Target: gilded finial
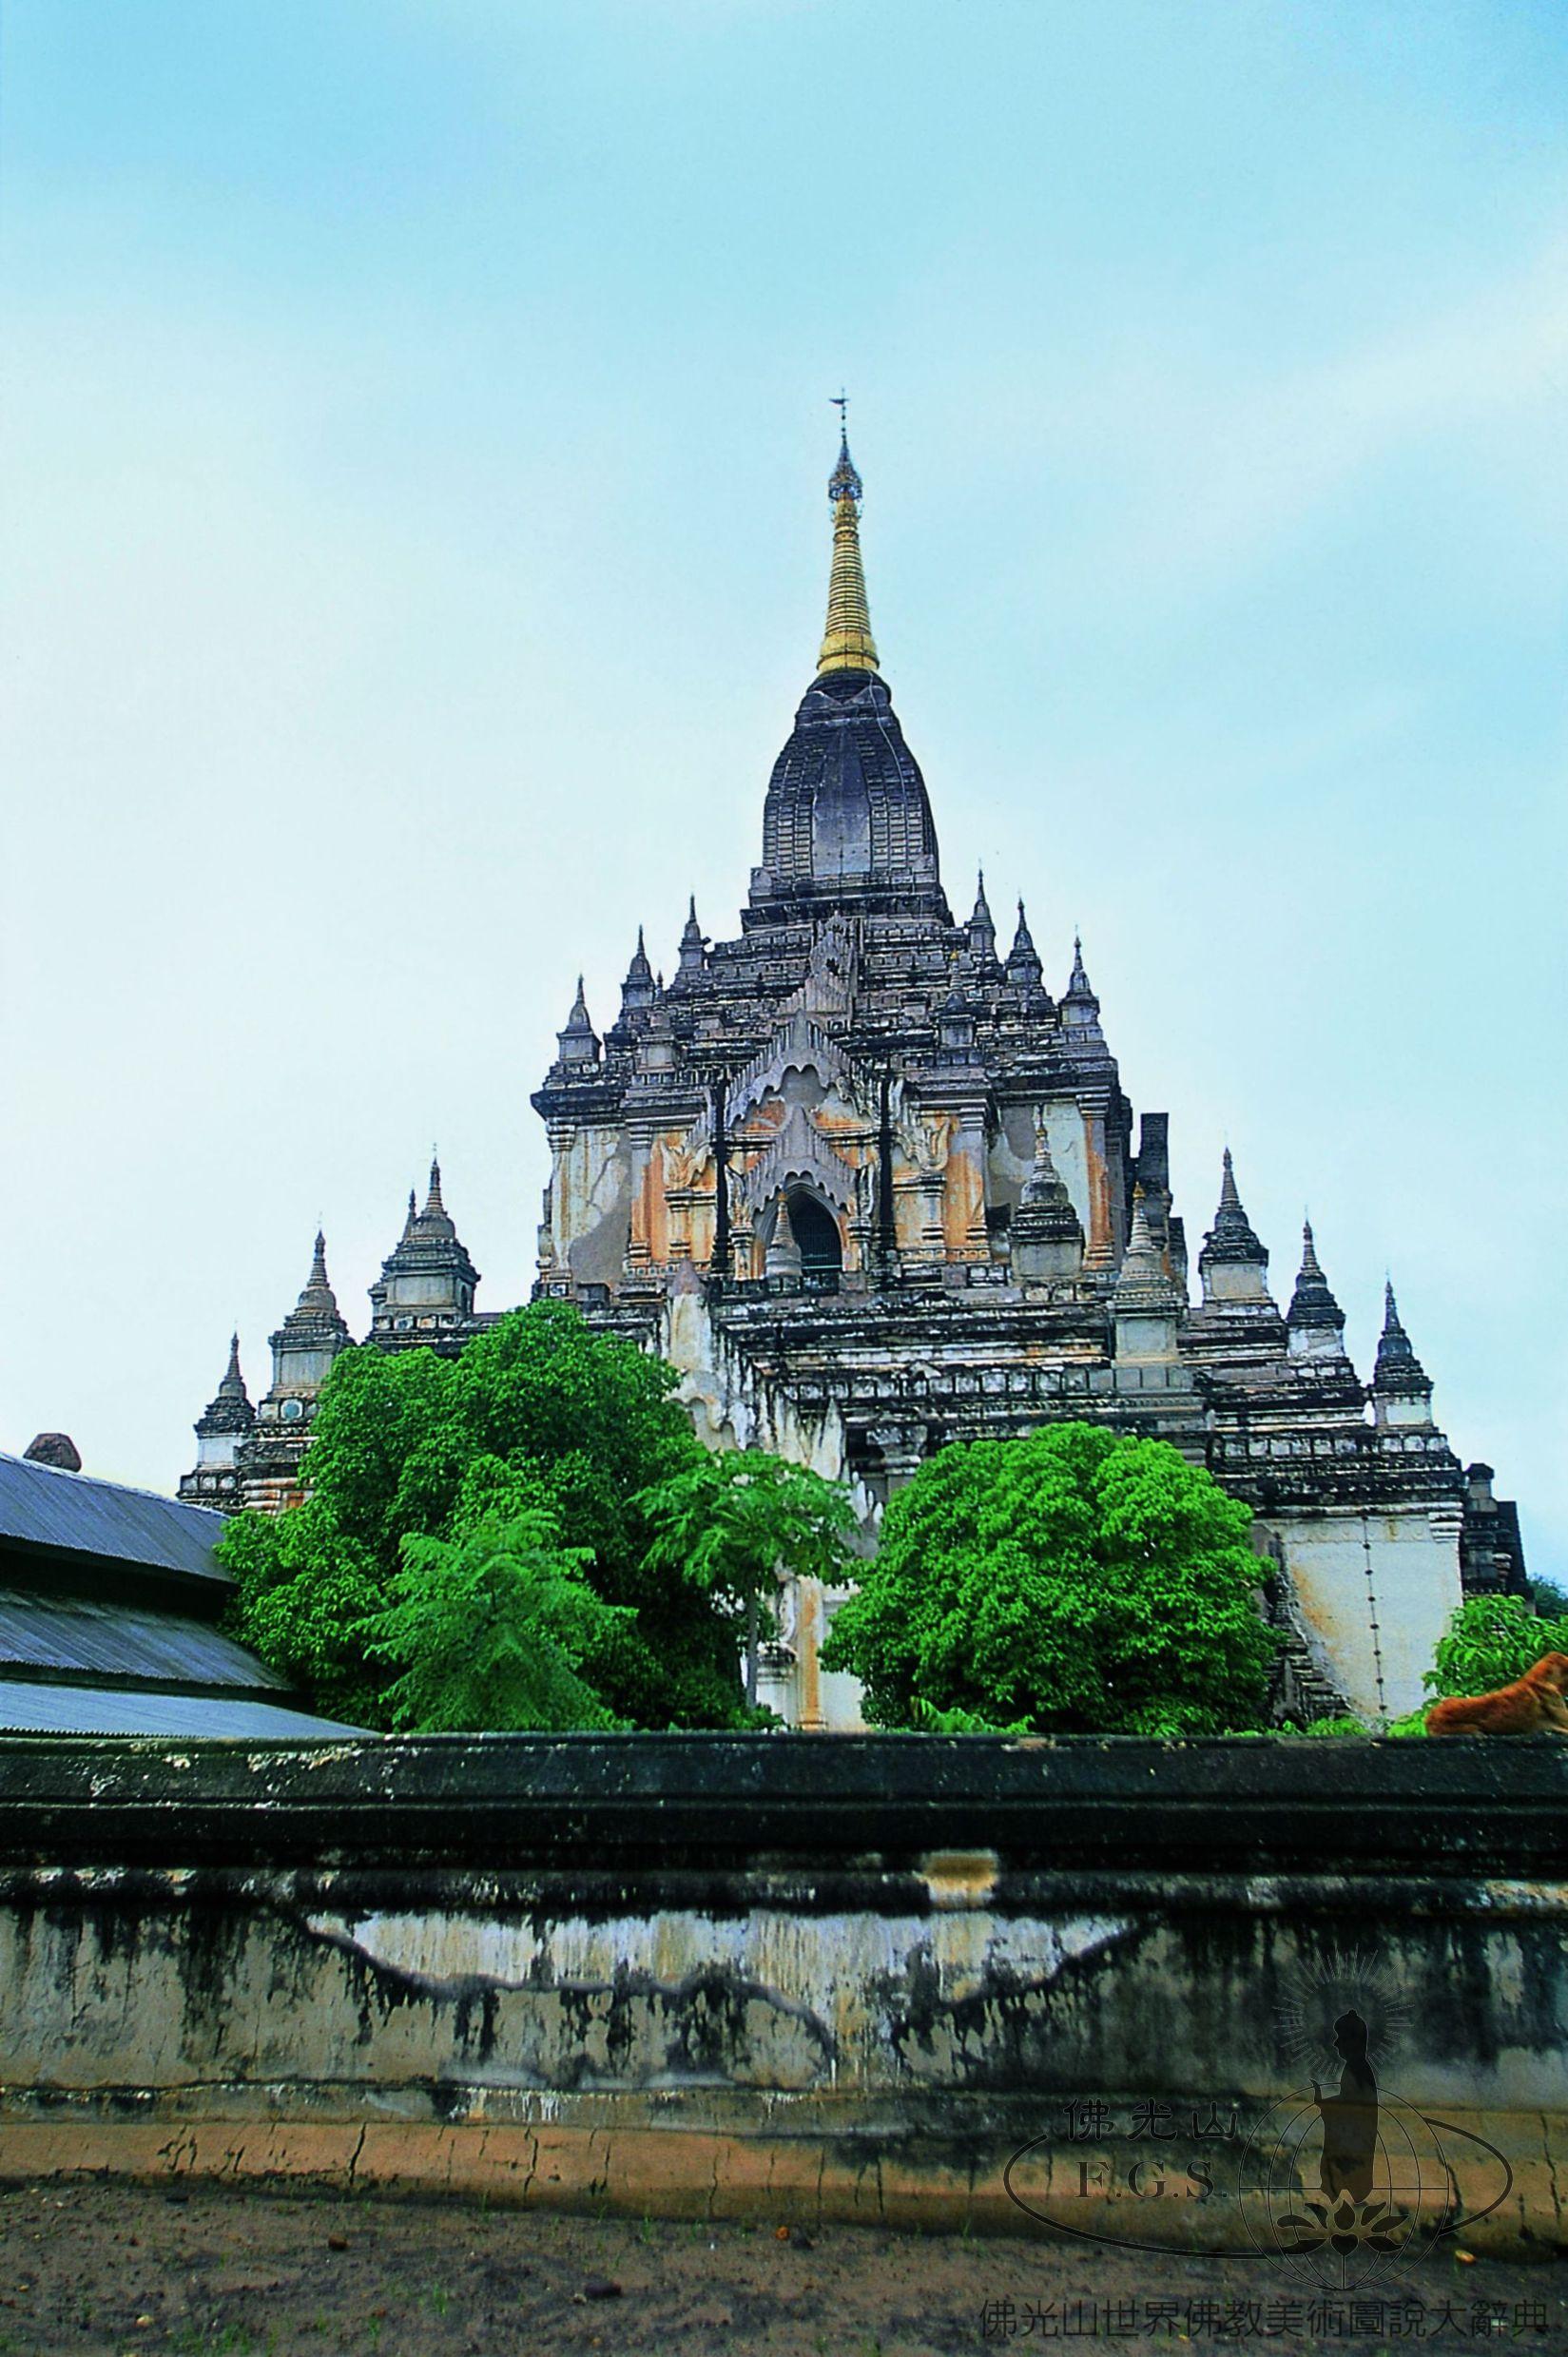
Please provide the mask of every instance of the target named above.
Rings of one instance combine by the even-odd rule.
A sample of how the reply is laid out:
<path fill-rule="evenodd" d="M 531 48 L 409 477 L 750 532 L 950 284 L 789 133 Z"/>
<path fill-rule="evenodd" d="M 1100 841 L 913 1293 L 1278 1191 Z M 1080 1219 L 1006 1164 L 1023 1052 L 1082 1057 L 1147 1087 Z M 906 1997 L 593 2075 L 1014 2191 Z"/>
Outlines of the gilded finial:
<path fill-rule="evenodd" d="M 876 672 L 879 660 L 870 622 L 858 531 L 858 516 L 863 488 L 849 453 L 846 431 L 847 396 L 842 393 L 832 400 L 841 411 L 841 446 L 838 459 L 829 479 L 828 492 L 834 513 L 833 549 L 826 624 L 819 658 L 818 674 L 842 670 Z"/>

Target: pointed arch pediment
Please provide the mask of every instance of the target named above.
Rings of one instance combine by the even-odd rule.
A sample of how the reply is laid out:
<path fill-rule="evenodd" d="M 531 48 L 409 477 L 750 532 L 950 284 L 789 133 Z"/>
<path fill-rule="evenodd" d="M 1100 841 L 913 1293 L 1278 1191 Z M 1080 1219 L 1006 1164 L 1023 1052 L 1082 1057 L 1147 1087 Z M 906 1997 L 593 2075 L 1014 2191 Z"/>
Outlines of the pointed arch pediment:
<path fill-rule="evenodd" d="M 825 1092 L 834 1089 L 861 1119 L 875 1116 L 877 1090 L 873 1076 L 842 1049 L 819 1018 L 844 1019 L 853 1008 L 861 954 L 859 927 L 847 919 L 836 918 L 823 925 L 814 941 L 805 980 L 785 1003 L 768 1042 L 728 1083 L 725 1120 L 732 1137 L 761 1103 L 784 1093 L 784 1082 L 791 1072 L 814 1075 Z M 688 1130 L 681 1150 L 692 1172 L 705 1169 L 712 1153 L 712 1106 L 705 1106 Z"/>
<path fill-rule="evenodd" d="M 792 1186 L 806 1185 L 847 1215 L 856 1204 L 856 1173 L 816 1124 L 806 1108 L 795 1103 L 789 1109 L 782 1128 L 754 1163 L 734 1178 L 735 1191 L 753 1213 Z"/>
<path fill-rule="evenodd" d="M 835 1041 L 803 1010 L 797 1010 L 779 1027 L 765 1049 L 737 1076 L 729 1094 L 729 1118 L 736 1127 L 767 1096 L 782 1094 L 785 1076 L 791 1072 L 813 1072 L 825 1089 L 837 1085 L 847 1093 L 851 1092 L 853 1076 L 849 1060 Z"/>

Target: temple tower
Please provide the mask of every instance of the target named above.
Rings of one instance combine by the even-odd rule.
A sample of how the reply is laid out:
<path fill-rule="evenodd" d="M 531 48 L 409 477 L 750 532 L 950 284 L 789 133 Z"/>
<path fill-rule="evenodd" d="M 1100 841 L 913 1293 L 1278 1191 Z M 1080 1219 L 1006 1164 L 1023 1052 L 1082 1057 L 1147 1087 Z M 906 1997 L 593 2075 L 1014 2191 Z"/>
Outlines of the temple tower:
<path fill-rule="evenodd" d="M 1331 1290 L 1317 1257 L 1310 1221 L 1304 1223 L 1302 1260 L 1287 1319 L 1289 1353 L 1294 1358 L 1312 1360 L 1344 1360 L 1345 1315 Z"/>
<path fill-rule="evenodd" d="M 379 1280 L 370 1288 L 373 1340 L 384 1347 L 404 1348 L 455 1342 L 472 1322 L 478 1275 L 442 1201 L 440 1163 L 433 1156 L 424 1208 L 418 1211 L 411 1189 L 403 1233 L 383 1265 Z"/>
<path fill-rule="evenodd" d="M 1378 1345 L 1370 1394 L 1375 1424 L 1381 1429 L 1432 1429 L 1431 1408 L 1433 1385 L 1418 1359 L 1400 1318 L 1391 1280 L 1385 1285 L 1384 1328 Z"/>
<path fill-rule="evenodd" d="M 1230 1149 L 1224 1149 L 1221 1194 L 1213 1227 L 1207 1234 L 1199 1254 L 1198 1266 L 1204 1304 L 1212 1306 L 1272 1304 L 1267 1283 L 1268 1256 L 1247 1217 L 1237 1189 Z"/>
<path fill-rule="evenodd" d="M 1024 1287 L 1039 1285 L 1072 1286 L 1081 1274 L 1084 1247 L 1084 1227 L 1051 1156 L 1044 1124 L 1037 1132 L 1036 1162 L 1011 1223 L 1011 1273 Z"/>
<path fill-rule="evenodd" d="M 240 1503 L 239 1451 L 255 1427 L 257 1414 L 249 1399 L 241 1367 L 238 1332 L 232 1338 L 226 1369 L 214 1398 L 194 1426 L 198 1446 L 196 1466 L 181 1478 L 177 1494 L 184 1500 L 229 1511 Z"/>
<path fill-rule="evenodd" d="M 827 615 L 815 679 L 799 706 L 792 734 L 775 763 L 765 801 L 763 862 L 751 875 L 750 914 L 753 921 L 810 915 L 816 907 L 897 912 L 953 921 L 940 887 L 936 829 L 923 778 L 906 744 L 884 683 L 871 628 L 859 536 L 862 484 L 842 436 L 839 459 L 828 481 L 834 522 Z"/>
<path fill-rule="evenodd" d="M 242 1505 L 274 1511 L 302 1496 L 301 1467 L 320 1390 L 336 1357 L 352 1341 L 326 1273 L 324 1234 L 317 1232 L 310 1273 L 295 1307 L 269 1340 L 273 1357 L 272 1381 L 258 1409 L 254 1429 L 238 1450 L 236 1461 Z"/>

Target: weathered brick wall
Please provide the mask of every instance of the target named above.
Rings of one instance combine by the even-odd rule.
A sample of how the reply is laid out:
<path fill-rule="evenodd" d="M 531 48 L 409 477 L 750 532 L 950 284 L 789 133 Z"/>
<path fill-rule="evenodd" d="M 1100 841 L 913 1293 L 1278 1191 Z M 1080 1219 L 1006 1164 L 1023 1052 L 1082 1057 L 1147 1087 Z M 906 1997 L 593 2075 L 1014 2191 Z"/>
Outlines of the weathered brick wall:
<path fill-rule="evenodd" d="M 1568 2173 L 1567 1750 L 1552 1744 L 1205 1744 L 777 1737 L 432 1738 L 291 1748 L 15 1740 L 0 1745 L 0 2175 L 79 2170 L 303 2173 L 643 2211 L 784 2217 L 823 2213 L 1233 2249 L 1271 2232 L 1270 2193 L 1316 2193 L 1322 2136 L 1309 2081 L 1338 2087 L 1332 2023 L 1353 2002 L 1368 2019 L 1384 2143 L 1407 2208 L 1432 2231 L 1461 2215 L 1470 2247 L 1554 2248 Z"/>

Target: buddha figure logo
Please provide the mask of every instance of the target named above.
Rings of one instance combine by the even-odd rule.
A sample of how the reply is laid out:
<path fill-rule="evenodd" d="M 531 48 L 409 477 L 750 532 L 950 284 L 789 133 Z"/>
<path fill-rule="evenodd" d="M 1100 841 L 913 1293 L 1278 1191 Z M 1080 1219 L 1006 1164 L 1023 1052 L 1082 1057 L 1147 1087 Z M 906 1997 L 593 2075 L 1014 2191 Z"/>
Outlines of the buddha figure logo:
<path fill-rule="evenodd" d="M 1227 2090 L 1205 2099 L 1110 2092 L 1059 2101 L 1052 2127 L 1015 2154 L 1003 2175 L 1015 2206 L 1054 2233 L 1132 2251 L 1184 2249 L 1193 2255 L 1223 2257 L 1247 2240 L 1316 2291 L 1349 2293 L 1391 2259 L 1414 2262 L 1500 2207 L 1513 2179 L 1506 2158 L 1470 2127 L 1410 2103 L 1397 2091 L 1409 2012 L 1397 1977 L 1377 1952 L 1317 1950 L 1287 1971 L 1275 2017 L 1275 2062 L 1289 2092 L 1272 2099 Z"/>
<path fill-rule="evenodd" d="M 1468 2130 L 1415 2109 L 1386 2083 L 1407 2023 L 1407 2011 L 1392 1976 L 1377 1954 L 1360 1950 L 1299 1966 L 1287 1980 L 1278 2017 L 1282 2048 L 1311 2089 L 1275 2105 L 1255 2125 L 1237 2172 L 1241 2215 L 1258 2247 L 1281 2257 L 1319 2289 L 1346 2291 L 1363 2282 L 1391 2256 L 1414 2260 L 1505 2199 L 1512 2174 L 1501 2155 Z M 1462 2176 L 1471 2188 L 1485 2180 L 1481 2200 L 1462 2194 Z"/>

